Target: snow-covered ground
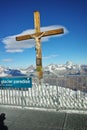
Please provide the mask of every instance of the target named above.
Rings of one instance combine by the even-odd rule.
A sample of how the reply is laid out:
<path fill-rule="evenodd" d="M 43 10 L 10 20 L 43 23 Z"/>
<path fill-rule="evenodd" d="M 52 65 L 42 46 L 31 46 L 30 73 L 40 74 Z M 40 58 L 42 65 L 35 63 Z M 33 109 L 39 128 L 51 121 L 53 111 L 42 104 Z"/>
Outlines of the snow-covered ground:
<path fill-rule="evenodd" d="M 87 93 L 85 93 L 79 90 L 77 91 L 75 91 L 69 88 L 65 88 L 60 86 L 50 86 L 52 85 L 42 83 L 40 86 L 37 82 L 34 82 L 32 88 L 25 89 L 21 90 L 17 89 L 12 89 L 8 88 L 10 89 L 3 88 L 5 89 L 0 89 L 0 104 L 12 105 L 16 106 L 29 107 L 44 108 L 59 109 L 83 109 L 81 110 L 87 109 Z"/>

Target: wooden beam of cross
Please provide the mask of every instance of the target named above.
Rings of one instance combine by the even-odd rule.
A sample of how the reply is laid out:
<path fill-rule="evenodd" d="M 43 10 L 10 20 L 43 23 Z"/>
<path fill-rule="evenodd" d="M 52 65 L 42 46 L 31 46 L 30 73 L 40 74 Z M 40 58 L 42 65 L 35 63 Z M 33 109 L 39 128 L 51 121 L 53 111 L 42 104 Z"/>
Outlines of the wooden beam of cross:
<path fill-rule="evenodd" d="M 36 43 L 36 67 L 37 75 L 39 79 L 39 80 L 43 78 L 42 62 L 42 56 L 41 41 L 41 37 L 49 36 L 52 35 L 56 35 L 64 33 L 64 32 L 63 28 L 52 30 L 41 32 L 40 29 L 40 15 L 38 11 L 35 11 L 34 14 L 34 21 L 35 33 L 21 36 L 16 37 L 17 42 L 18 41 L 30 39 L 35 39 Z"/>

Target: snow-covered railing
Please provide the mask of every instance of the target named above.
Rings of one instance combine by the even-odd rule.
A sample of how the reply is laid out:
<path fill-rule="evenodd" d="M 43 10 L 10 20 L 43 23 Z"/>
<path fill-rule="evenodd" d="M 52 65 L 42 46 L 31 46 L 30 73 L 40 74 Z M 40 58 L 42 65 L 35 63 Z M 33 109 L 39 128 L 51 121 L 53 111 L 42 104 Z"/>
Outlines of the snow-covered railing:
<path fill-rule="evenodd" d="M 83 75 L 79 76 L 74 75 L 76 76 L 64 76 L 52 78 L 53 77 L 44 77 L 41 84 L 39 84 L 37 79 L 35 78 L 32 79 L 33 83 L 32 84 L 32 88 L 26 88 L 22 89 L 16 88 L 15 89 L 11 88 L 1 88 L 0 86 L 0 104 L 3 105 L 10 105 L 14 106 L 31 107 L 41 108 L 56 109 L 79 109 L 86 110 L 87 108 L 87 76 Z"/>

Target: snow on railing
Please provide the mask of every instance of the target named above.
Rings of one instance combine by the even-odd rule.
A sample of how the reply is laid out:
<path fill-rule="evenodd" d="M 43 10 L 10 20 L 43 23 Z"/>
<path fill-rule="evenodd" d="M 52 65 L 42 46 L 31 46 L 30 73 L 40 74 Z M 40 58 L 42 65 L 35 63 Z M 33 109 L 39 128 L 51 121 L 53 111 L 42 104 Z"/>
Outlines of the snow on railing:
<path fill-rule="evenodd" d="M 87 76 L 83 75 L 78 76 L 74 75 L 76 76 L 64 76 L 52 78 L 48 77 L 44 77 L 40 85 L 38 81 L 36 78 L 32 78 L 32 88 L 6 88 L 0 87 L 0 104 L 3 105 L 17 106 L 28 107 L 44 108 L 53 109 L 73 109 L 86 110 L 87 108 Z"/>

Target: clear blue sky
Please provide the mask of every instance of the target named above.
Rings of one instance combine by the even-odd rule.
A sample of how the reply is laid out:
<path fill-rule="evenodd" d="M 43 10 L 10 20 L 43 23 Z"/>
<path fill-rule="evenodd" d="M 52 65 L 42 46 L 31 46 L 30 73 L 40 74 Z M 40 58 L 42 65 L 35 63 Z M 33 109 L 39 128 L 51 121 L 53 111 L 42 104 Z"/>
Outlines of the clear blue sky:
<path fill-rule="evenodd" d="M 34 44 L 36 42 L 29 40 L 20 42 L 16 42 L 15 40 L 15 36 L 22 33 L 24 34 L 32 32 L 34 28 L 34 19 L 33 12 L 36 10 L 40 11 L 41 27 L 43 27 L 42 29 L 54 29 L 60 26 L 64 27 L 65 31 L 65 34 L 61 36 L 51 37 L 45 38 L 47 39 L 42 39 L 42 46 L 43 64 L 44 66 L 53 63 L 59 64 L 63 64 L 67 61 L 73 61 L 74 63 L 81 64 L 87 64 L 87 1 L 85 0 L 0 0 L 0 65 L 12 67 L 27 67 L 32 64 L 35 65 L 36 63 L 35 59 L 36 55 Z"/>

